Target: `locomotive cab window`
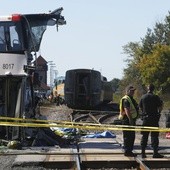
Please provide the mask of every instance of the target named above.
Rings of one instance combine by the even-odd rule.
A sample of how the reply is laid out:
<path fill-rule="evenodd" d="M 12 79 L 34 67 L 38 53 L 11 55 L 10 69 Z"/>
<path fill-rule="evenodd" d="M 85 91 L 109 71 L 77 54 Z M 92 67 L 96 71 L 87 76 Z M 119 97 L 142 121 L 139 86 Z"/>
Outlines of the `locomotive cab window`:
<path fill-rule="evenodd" d="M 0 52 L 12 52 L 14 53 L 20 51 L 20 52 L 23 51 L 23 37 L 22 33 L 21 26 L 19 23 L 15 22 L 0 22 Z"/>

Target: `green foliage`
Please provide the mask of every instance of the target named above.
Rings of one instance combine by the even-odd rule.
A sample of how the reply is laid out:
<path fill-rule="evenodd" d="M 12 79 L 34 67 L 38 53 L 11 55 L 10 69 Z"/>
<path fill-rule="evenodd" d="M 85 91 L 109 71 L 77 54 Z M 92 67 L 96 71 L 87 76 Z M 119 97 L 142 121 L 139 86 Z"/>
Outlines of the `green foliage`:
<path fill-rule="evenodd" d="M 143 55 L 143 56 L 139 62 L 138 61 L 137 67 L 140 73 L 142 81 L 145 84 L 153 83 L 154 81 L 155 86 L 164 89 L 170 85 L 169 77 L 170 73 L 170 46 L 164 45 L 162 45 L 158 44 L 160 45 L 155 45 L 155 46 L 151 54 L 149 54 Z"/>
<path fill-rule="evenodd" d="M 120 83 L 120 79 L 114 78 L 115 79 L 111 80 L 112 87 L 114 90 L 115 92 L 118 88 Z"/>
<path fill-rule="evenodd" d="M 170 85 L 170 11 L 165 18 L 164 23 L 158 22 L 157 21 L 153 30 L 148 28 L 146 34 L 144 38 L 141 38 L 141 42 L 129 42 L 128 44 L 123 47 L 124 53 L 128 55 L 126 60 L 125 60 L 127 63 L 127 67 L 124 71 L 124 76 L 120 83 L 120 87 L 118 88 L 122 89 L 129 84 L 133 83 L 134 84 L 142 91 L 142 87 L 146 84 L 150 83 L 154 83 L 157 89 L 157 92 L 166 92 Z"/>
<path fill-rule="evenodd" d="M 121 98 L 122 98 L 122 95 L 119 93 L 114 93 L 113 98 L 113 102 L 118 103 L 119 103 Z"/>

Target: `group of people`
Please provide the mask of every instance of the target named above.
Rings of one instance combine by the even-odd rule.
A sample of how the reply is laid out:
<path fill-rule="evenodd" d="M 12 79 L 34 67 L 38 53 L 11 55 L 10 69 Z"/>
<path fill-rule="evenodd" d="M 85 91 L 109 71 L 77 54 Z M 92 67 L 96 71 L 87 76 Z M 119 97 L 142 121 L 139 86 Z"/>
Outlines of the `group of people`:
<path fill-rule="evenodd" d="M 155 94 L 154 93 L 155 87 L 152 83 L 147 86 L 147 93 L 142 96 L 138 104 L 134 98 L 133 98 L 135 90 L 137 90 L 132 86 L 128 86 L 126 90 L 126 94 L 122 98 L 120 101 L 120 113 L 119 118 L 122 119 L 122 124 L 125 125 L 134 126 L 136 125 L 136 121 L 139 116 L 139 113 L 141 110 L 142 114 L 142 119 L 143 121 L 142 126 L 153 127 L 159 127 L 159 124 L 160 114 L 163 108 L 163 103 L 159 96 Z M 149 134 L 151 135 L 151 145 L 153 149 L 153 158 L 163 158 L 164 156 L 158 153 L 159 141 L 159 132 L 157 131 L 141 131 L 142 136 L 141 139 L 141 154 L 142 158 L 146 158 L 147 157 L 145 151 L 147 146 Z M 134 144 L 135 140 L 135 131 L 133 131 L 123 130 L 124 151 L 124 155 L 127 156 L 131 157 L 135 157 L 136 155 L 133 151 Z"/>

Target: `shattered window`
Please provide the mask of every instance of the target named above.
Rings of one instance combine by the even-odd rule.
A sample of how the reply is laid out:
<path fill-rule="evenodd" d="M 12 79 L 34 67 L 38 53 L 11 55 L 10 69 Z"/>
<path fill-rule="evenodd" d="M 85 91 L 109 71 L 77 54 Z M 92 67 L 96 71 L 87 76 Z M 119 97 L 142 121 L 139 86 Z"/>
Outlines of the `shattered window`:
<path fill-rule="evenodd" d="M 0 51 L 5 51 L 6 49 L 5 35 L 4 26 L 0 26 Z"/>
<path fill-rule="evenodd" d="M 32 51 L 39 51 L 40 46 L 42 38 L 43 35 L 45 31 L 47 26 L 45 25 L 47 24 L 41 21 L 37 21 L 36 23 L 30 21 L 30 26 L 32 35 L 27 37 L 29 38 L 29 49 L 30 53 Z M 44 24 L 43 26 L 41 25 Z M 31 38 L 32 36 L 32 40 Z"/>

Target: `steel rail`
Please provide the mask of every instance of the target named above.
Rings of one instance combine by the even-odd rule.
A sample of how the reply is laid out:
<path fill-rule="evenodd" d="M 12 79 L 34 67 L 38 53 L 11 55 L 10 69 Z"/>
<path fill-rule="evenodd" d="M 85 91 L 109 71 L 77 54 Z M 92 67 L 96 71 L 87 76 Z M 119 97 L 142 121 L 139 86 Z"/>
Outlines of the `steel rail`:
<path fill-rule="evenodd" d="M 134 157 L 134 158 L 139 165 L 138 168 L 138 170 L 150 170 L 147 166 L 143 161 L 143 160 L 138 157 Z M 117 143 L 119 143 L 122 148 L 122 152 L 123 150 L 123 143 L 122 139 L 119 139 L 119 142 L 117 139 Z M 136 154 L 138 153 L 133 152 Z"/>

